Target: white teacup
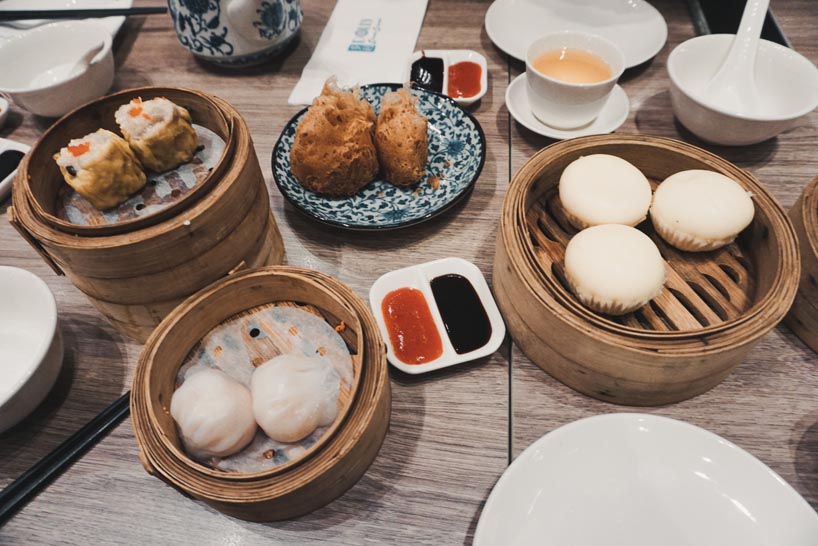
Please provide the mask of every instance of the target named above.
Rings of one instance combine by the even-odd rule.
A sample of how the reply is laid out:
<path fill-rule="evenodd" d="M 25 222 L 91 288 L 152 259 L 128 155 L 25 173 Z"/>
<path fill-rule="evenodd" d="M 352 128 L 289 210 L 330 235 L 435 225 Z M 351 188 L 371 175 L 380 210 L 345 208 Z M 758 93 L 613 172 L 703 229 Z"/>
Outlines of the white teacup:
<path fill-rule="evenodd" d="M 602 109 L 625 67 L 624 55 L 615 44 L 597 35 L 576 31 L 564 31 L 546 35 L 536 40 L 529 46 L 526 56 L 526 76 L 529 101 L 533 113 L 540 121 L 555 128 L 568 129 L 580 127 L 593 121 Z M 593 83 L 572 83 L 559 80 L 548 76 L 536 69 L 533 64 L 536 59 L 546 52 L 565 48 L 583 50 L 599 57 L 607 64 L 611 71 L 611 75 L 608 79 Z"/>

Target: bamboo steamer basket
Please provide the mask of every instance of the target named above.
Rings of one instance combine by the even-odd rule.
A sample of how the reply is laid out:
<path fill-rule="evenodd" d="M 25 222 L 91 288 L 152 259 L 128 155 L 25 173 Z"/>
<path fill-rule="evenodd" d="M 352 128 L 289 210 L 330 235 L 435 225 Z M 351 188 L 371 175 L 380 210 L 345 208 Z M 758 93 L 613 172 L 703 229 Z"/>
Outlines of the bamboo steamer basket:
<path fill-rule="evenodd" d="M 19 167 L 8 216 L 12 224 L 58 274 L 67 276 L 122 333 L 142 342 L 169 311 L 189 295 L 241 267 L 280 264 L 285 250 L 278 228 L 270 210 L 268 193 L 247 126 L 236 110 L 223 100 L 194 91 L 174 88 L 146 87 L 122 92 L 88 104 L 63 117 L 36 143 Z M 225 140 L 225 151 L 209 176 L 182 198 L 159 212 L 134 220 L 102 226 L 78 226 L 60 219 L 55 214 L 57 195 L 62 179 L 51 156 L 71 138 L 113 124 L 113 110 L 137 96 L 145 99 L 164 95 L 191 110 L 194 122 L 209 128 Z"/>
<path fill-rule="evenodd" d="M 189 495 L 231 516 L 251 521 L 270 521 L 294 518 L 321 507 L 341 495 L 361 477 L 377 455 L 388 428 L 391 405 L 390 387 L 384 345 L 373 316 L 366 305 L 347 287 L 328 275 L 295 267 L 277 266 L 239 272 L 201 291 L 173 310 L 153 333 L 142 351 L 134 376 L 131 400 L 131 413 L 141 461 L 147 471 Z M 253 473 L 229 473 L 209 468 L 188 457 L 183 450 L 175 425 L 168 411 L 178 372 L 186 356 L 206 333 L 230 317 L 256 307 L 284 301 L 313 306 L 333 325 L 342 320 L 346 326 L 342 334 L 353 356 L 357 387 L 348 394 L 345 414 L 308 453 L 299 459 L 268 471 Z"/>
<path fill-rule="evenodd" d="M 795 300 L 785 320 L 788 327 L 808 346 L 814 351 L 818 352 L 818 175 L 804 189 L 801 195 L 789 212 L 789 216 L 793 223 L 798 238 L 801 254 L 801 273 L 798 290 Z"/>
<path fill-rule="evenodd" d="M 155 224 L 172 217 L 203 195 L 224 176 L 229 164 L 225 159 L 236 153 L 237 129 L 233 124 L 237 122 L 238 114 L 222 100 L 198 91 L 167 87 L 144 87 L 119 92 L 89 103 L 68 114 L 45 132 L 35 146 L 25 167 L 27 183 L 21 187 L 31 205 L 34 214 L 46 224 L 67 233 L 89 236 L 98 236 L 129 232 Z M 57 217 L 58 195 L 65 182 L 52 156 L 71 140 L 103 128 L 115 133 L 120 133 L 114 117 L 116 109 L 136 98 L 148 99 L 163 96 L 190 111 L 194 123 L 204 126 L 216 133 L 226 143 L 218 164 L 204 179 L 188 192 L 157 212 L 111 224 L 89 225 L 75 224 Z"/>
<path fill-rule="evenodd" d="M 642 136 L 608 135 L 576 139 L 555 144 L 534 155 L 514 176 L 504 202 L 495 258 L 494 287 L 498 302 L 515 341 L 533 362 L 572 388 L 596 398 L 620 404 L 657 405 L 680 401 L 709 390 L 723 380 L 746 356 L 758 340 L 784 317 L 795 295 L 799 268 L 798 250 L 792 225 L 779 205 L 755 178 L 724 160 L 697 147 L 668 139 Z M 566 286 L 561 268 L 566 243 L 577 231 L 566 222 L 556 191 L 562 169 L 580 156 L 596 153 L 616 154 L 637 166 L 655 184 L 677 171 L 692 169 L 714 170 L 732 178 L 753 193 L 756 213 L 753 223 L 729 247 L 709 253 L 685 253 L 668 246 L 653 231 L 649 220 L 638 226 L 654 240 L 669 265 L 667 283 L 662 295 L 636 312 L 617 318 L 600 315 L 582 306 Z"/>

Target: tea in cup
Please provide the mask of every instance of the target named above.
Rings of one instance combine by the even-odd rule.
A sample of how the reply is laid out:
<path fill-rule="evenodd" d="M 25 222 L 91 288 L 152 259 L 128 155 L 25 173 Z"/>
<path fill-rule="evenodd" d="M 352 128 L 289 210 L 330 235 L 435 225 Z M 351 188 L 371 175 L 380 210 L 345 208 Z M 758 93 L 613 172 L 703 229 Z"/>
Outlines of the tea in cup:
<path fill-rule="evenodd" d="M 565 31 L 547 35 L 538 39 L 529 46 L 526 57 L 526 76 L 529 101 L 533 114 L 546 125 L 562 129 L 571 129 L 587 125 L 595 119 L 605 104 L 618 79 L 624 70 L 624 56 L 617 46 L 602 37 L 578 31 Z"/>

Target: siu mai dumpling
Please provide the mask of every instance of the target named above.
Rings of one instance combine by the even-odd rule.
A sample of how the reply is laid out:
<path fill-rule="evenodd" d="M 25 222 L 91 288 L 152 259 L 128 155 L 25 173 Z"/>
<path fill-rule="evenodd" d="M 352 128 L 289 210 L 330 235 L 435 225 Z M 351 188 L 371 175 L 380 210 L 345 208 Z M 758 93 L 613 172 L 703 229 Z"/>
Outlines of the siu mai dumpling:
<path fill-rule="evenodd" d="M 379 115 L 377 119 L 375 136 L 381 173 L 386 181 L 399 186 L 412 185 L 419 182 L 424 176 L 428 158 L 427 120 L 416 111 L 416 100 L 405 88 L 397 91 L 386 93 L 383 98 Z"/>
<path fill-rule="evenodd" d="M 156 172 L 165 172 L 191 160 L 198 145 L 198 136 L 191 124 L 192 120 L 188 110 L 165 98 L 156 98 L 145 101 L 135 97 L 131 102 L 120 107 L 115 114 L 116 121 L 128 142 L 146 169 Z"/>
<path fill-rule="evenodd" d="M 146 182 L 146 177 L 138 160 L 126 141 L 110 131 L 102 129 L 78 139 L 72 139 L 54 158 L 66 182 L 96 208 L 102 210 L 113 207 L 127 200 L 129 196 L 142 188 Z"/>
<path fill-rule="evenodd" d="M 209 369 L 193 374 L 172 395 L 170 412 L 179 430 L 186 451 L 195 458 L 225 457 L 239 452 L 253 440 L 257 429 L 250 392 L 246 387 L 223 372 L 213 369 Z"/>
<path fill-rule="evenodd" d="M 296 442 L 308 436 L 317 428 L 330 425 L 337 416 L 340 387 L 340 379 L 334 367 L 329 363 L 316 359 L 310 359 L 294 355 L 281 355 L 266 362 L 254 370 L 251 382 L 253 410 L 257 422 L 269 437 L 280 442 Z"/>

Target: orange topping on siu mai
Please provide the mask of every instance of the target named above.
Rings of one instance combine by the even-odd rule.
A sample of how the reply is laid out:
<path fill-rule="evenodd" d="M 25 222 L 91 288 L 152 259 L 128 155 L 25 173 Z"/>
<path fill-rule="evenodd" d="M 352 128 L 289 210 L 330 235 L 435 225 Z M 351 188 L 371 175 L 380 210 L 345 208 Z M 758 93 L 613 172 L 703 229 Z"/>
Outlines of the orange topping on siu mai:
<path fill-rule="evenodd" d="M 132 117 L 136 117 L 140 115 L 143 111 L 142 107 L 140 106 L 134 106 L 130 108 L 128 114 Z"/>
<path fill-rule="evenodd" d="M 90 142 L 84 142 L 80 144 L 73 146 L 68 145 L 68 150 L 73 156 L 78 157 L 84 154 L 89 151 L 90 147 Z"/>

